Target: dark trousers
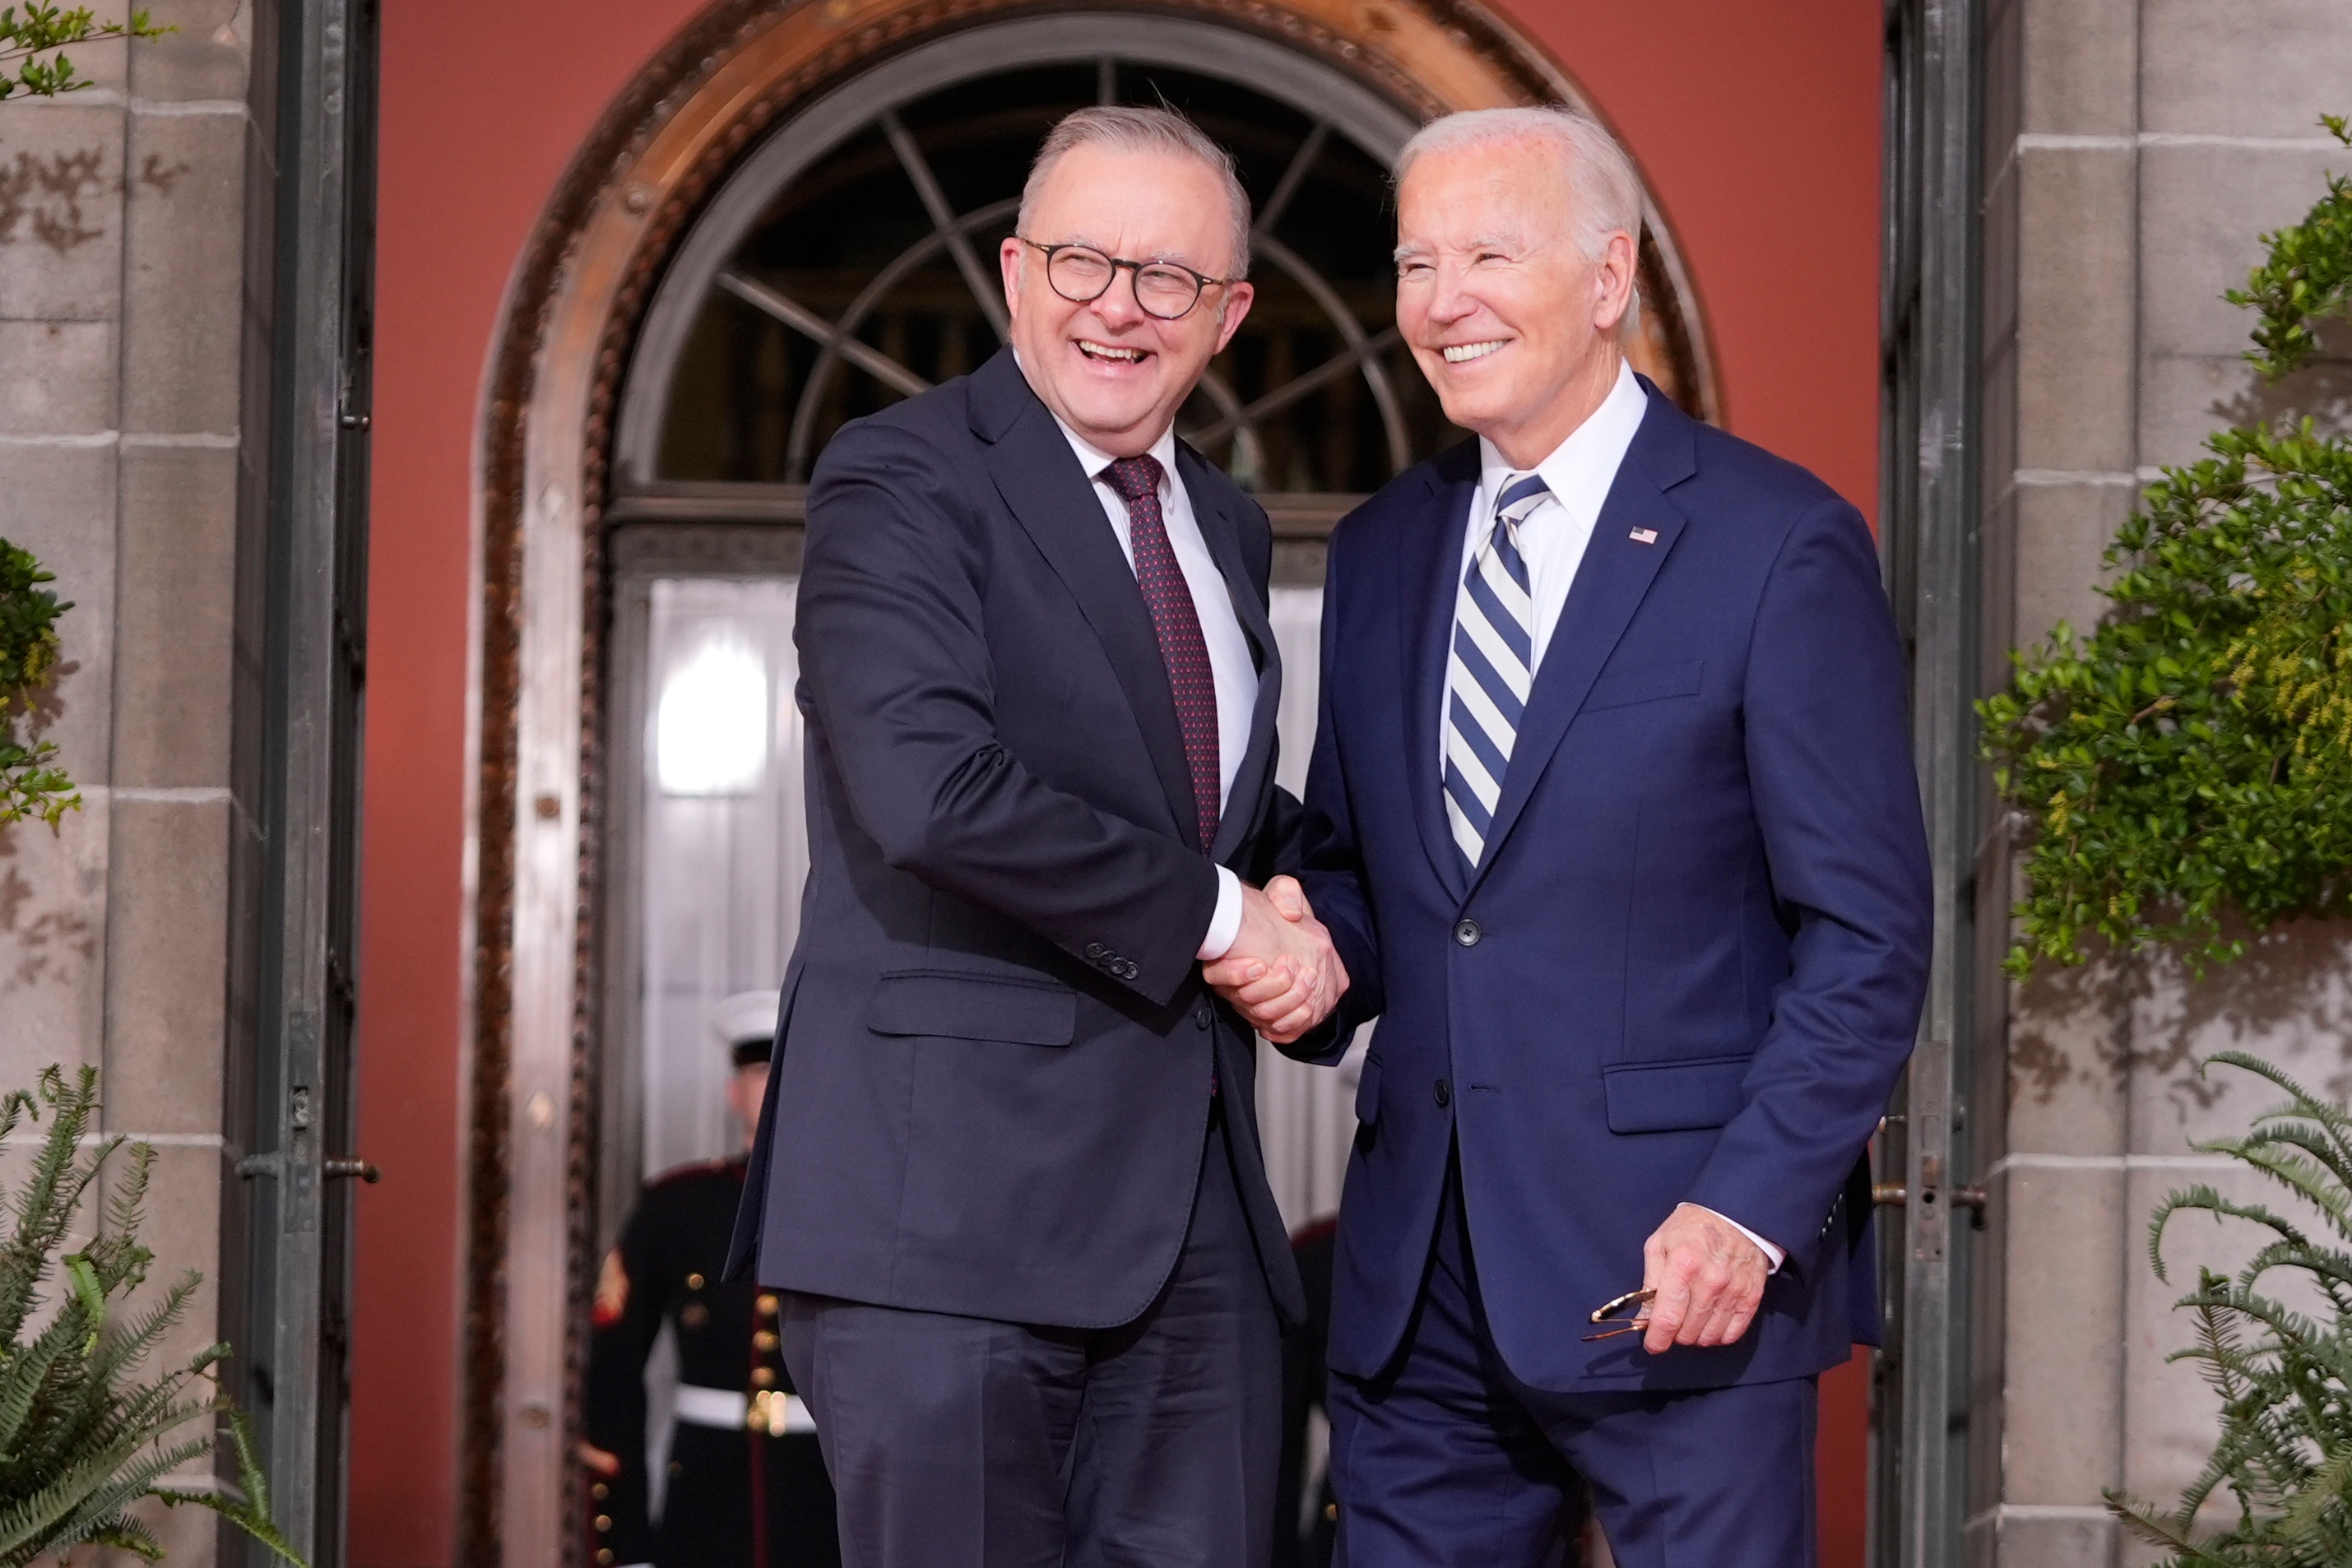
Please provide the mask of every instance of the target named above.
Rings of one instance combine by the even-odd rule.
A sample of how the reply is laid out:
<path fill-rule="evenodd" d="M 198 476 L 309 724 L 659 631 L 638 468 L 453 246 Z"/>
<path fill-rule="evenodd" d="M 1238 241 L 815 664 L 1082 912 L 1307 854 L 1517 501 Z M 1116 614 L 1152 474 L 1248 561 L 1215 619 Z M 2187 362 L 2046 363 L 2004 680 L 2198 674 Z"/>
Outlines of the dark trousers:
<path fill-rule="evenodd" d="M 1213 1115 L 1187 1237 L 1170 1279 L 1139 1319 L 1112 1330 L 1066 1330 L 900 1310 L 785 1292 L 782 1313 L 782 1355 L 816 1422 L 838 1500 L 843 1563 L 849 1568 L 1265 1568 L 1270 1551 L 1280 1404 L 1277 1320 L 1242 1206 L 1221 1116 Z"/>
<path fill-rule="evenodd" d="M 1517 1383 L 1495 1351 L 1481 1305 L 1457 1181 L 1450 1175 L 1423 1291 L 1397 1362 L 1379 1378 L 1364 1382 L 1333 1373 L 1328 1388 L 1340 1568 L 1552 1568 L 1570 1557 L 1587 1490 L 1620 1568 L 1813 1568 L 1816 1559 L 1814 1479 L 1815 1382 L 1810 1378 L 1682 1393 L 1545 1393 Z M 1563 1303 L 1560 1332 L 1582 1332 L 1585 1304 Z"/>

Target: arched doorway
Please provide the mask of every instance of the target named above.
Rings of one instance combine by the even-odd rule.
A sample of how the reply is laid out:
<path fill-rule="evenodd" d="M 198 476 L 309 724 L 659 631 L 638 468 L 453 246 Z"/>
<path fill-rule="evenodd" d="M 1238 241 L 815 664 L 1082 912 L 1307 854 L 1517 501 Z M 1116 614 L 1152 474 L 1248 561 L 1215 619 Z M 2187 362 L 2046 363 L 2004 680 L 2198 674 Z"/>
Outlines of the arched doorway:
<path fill-rule="evenodd" d="M 1162 6 L 1073 12 L 1032 5 L 824 0 L 717 7 L 646 72 L 578 163 L 516 289 L 487 430 L 481 861 L 467 1402 L 468 1560 L 520 1564 L 578 1560 L 570 1468 L 586 1286 L 596 1253 L 645 1172 L 725 1146 L 702 1011 L 720 994 L 775 981 L 790 945 L 800 865 L 789 616 L 808 462 L 841 421 L 976 364 L 994 349 L 1000 312 L 989 264 L 1036 141 L 1055 117 L 1084 102 L 1167 100 L 1235 149 L 1259 213 L 1259 306 L 1180 426 L 1257 492 L 1277 525 L 1277 625 L 1293 646 L 1287 753 L 1305 757 L 1322 536 L 1356 498 L 1454 437 L 1391 332 L 1384 166 L 1417 122 L 1445 109 L 1579 96 L 1523 42 L 1408 5 Z M 1655 212 L 1643 258 L 1650 327 L 1636 361 L 1697 413 L 1716 406 L 1694 304 Z M 1316 1177 L 1345 1145 L 1345 1095 L 1270 1072 L 1277 1185 L 1297 1219 L 1328 1204 Z M 661 706 L 677 691 L 706 703 L 723 689 L 762 742 L 732 760 L 663 755 Z"/>

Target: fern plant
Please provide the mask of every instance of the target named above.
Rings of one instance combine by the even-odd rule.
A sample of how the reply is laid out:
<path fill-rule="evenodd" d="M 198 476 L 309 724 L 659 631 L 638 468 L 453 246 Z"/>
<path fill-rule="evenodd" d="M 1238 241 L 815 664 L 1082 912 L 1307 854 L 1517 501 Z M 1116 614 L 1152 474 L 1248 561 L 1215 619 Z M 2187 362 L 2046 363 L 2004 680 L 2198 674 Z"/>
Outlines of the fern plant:
<path fill-rule="evenodd" d="M 2202 1184 L 2168 1197 L 2150 1220 L 2150 1254 L 2158 1279 L 2168 1279 L 2162 1248 L 2168 1224 L 2182 1214 L 2199 1212 L 2258 1226 L 2267 1238 L 2235 1276 L 2200 1267 L 2197 1288 L 2177 1304 L 2196 1316 L 2195 1342 L 2170 1359 L 2194 1363 L 2221 1400 L 2221 1434 L 2211 1458 L 2168 1513 L 2112 1490 L 2107 1502 L 2135 1531 L 2170 1552 L 2167 1568 L 2339 1568 L 2352 1562 L 2352 1112 L 2317 1098 L 2273 1065 L 2242 1052 L 2221 1052 L 2200 1068 L 2223 1064 L 2257 1075 L 2285 1093 L 2287 1101 L 2259 1115 L 2245 1134 L 2198 1145 L 2241 1161 L 2286 1191 L 2301 1218 L 2228 1197 Z M 2238 1521 L 2218 1534 L 2198 1535 L 2197 1514 L 2216 1496 L 2234 1500 Z M 2290 1303 L 2284 1284 L 2299 1281 L 2304 1308 Z"/>
<path fill-rule="evenodd" d="M 99 1105 L 96 1069 L 84 1067 L 72 1084 L 53 1066 L 40 1076 L 36 1091 L 16 1090 L 0 1099 L 0 1147 L 23 1122 L 47 1115 L 50 1123 L 28 1177 L 0 1206 L 11 1231 L 0 1244 L 0 1568 L 15 1568 L 83 1544 L 123 1548 L 152 1563 L 163 1557 L 162 1544 L 129 1510 L 146 1498 L 213 1509 L 299 1568 L 300 1561 L 271 1521 L 264 1477 L 245 1419 L 219 1390 L 214 1370 L 229 1350 L 217 1343 L 149 1380 L 139 1373 L 184 1313 L 201 1278 L 192 1270 L 135 1310 L 126 1301 L 144 1283 L 154 1255 L 137 1239 L 154 1156 L 151 1146 L 134 1143 L 104 1201 L 104 1218 L 82 1247 L 65 1250 L 78 1215 L 122 1138 L 101 1139 L 84 1150 Z M 225 1419 L 237 1457 L 241 1494 L 175 1489 L 165 1478 L 211 1454 Z"/>
<path fill-rule="evenodd" d="M 0 825 L 28 818 L 45 821 L 54 831 L 67 810 L 79 809 L 81 803 L 69 777 L 55 765 L 53 742 L 17 740 L 10 710 L 28 705 L 30 693 L 47 683 L 59 649 L 55 622 L 70 605 L 43 585 L 55 580 L 29 552 L 0 538 Z"/>

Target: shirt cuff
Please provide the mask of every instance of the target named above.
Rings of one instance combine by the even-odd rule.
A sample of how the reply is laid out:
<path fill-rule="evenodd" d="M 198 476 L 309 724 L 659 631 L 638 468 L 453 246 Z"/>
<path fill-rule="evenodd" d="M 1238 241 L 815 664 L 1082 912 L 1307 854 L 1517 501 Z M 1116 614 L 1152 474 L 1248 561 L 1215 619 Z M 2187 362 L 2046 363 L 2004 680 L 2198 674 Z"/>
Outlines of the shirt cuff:
<path fill-rule="evenodd" d="M 1785 1261 L 1786 1255 L 1783 1249 L 1731 1218 L 1704 1205 L 1692 1205 L 1730 1225 L 1752 1242 L 1764 1255 L 1768 1262 L 1768 1275 L 1777 1273 Z"/>
<path fill-rule="evenodd" d="M 1217 865 L 1218 890 L 1217 900 L 1208 927 L 1196 956 L 1202 963 L 1213 963 L 1223 958 L 1233 946 L 1239 934 L 1243 913 L 1242 885 L 1236 874 L 1226 867 Z"/>

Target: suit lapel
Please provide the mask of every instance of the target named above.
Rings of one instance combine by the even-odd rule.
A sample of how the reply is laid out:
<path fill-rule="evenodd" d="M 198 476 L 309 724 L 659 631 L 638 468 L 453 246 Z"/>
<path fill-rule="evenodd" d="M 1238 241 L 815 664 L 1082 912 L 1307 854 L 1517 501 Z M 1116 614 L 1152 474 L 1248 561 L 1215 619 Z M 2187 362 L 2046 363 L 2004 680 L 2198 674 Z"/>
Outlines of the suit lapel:
<path fill-rule="evenodd" d="M 1447 665 L 1456 612 L 1465 530 L 1478 479 L 1478 447 L 1474 440 L 1440 456 L 1427 476 L 1433 493 L 1417 526 L 1409 522 L 1395 558 L 1400 574 L 1398 597 L 1408 754 L 1404 760 L 1415 817 L 1425 848 L 1441 880 L 1458 900 L 1465 890 L 1465 871 L 1444 812 L 1439 773 L 1440 736 Z"/>
<path fill-rule="evenodd" d="M 1248 743 L 1236 769 L 1213 849 L 1213 858 L 1223 864 L 1238 851 L 1256 825 L 1257 806 L 1272 767 L 1282 677 L 1279 653 L 1259 587 L 1248 574 L 1241 551 L 1239 521 L 1225 509 L 1221 476 L 1213 478 L 1202 458 L 1179 443 L 1178 468 L 1195 521 L 1225 583 L 1229 598 L 1255 656 L 1257 682 Z"/>
<path fill-rule="evenodd" d="M 1152 625 L 1135 576 L 1106 518 L 1094 488 L 1047 409 L 1030 390 L 1009 350 L 1001 352 L 973 375 L 971 426 L 990 444 L 986 462 L 1001 496 L 1072 595 L 1101 645 L 1124 691 L 1171 808 L 1170 828 L 1189 843 L 1195 837 L 1194 799 L 1172 691 Z"/>
<path fill-rule="evenodd" d="M 1688 521 L 1665 492 L 1696 469 L 1690 421 L 1648 387 L 1650 406 L 1605 500 L 1535 680 L 1511 754 L 1479 868 L 1469 879 L 1473 889 L 1494 862 L 1547 765 Z M 1636 531 L 1655 534 L 1653 542 L 1631 537 Z"/>

